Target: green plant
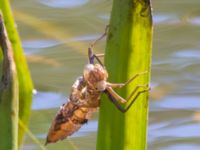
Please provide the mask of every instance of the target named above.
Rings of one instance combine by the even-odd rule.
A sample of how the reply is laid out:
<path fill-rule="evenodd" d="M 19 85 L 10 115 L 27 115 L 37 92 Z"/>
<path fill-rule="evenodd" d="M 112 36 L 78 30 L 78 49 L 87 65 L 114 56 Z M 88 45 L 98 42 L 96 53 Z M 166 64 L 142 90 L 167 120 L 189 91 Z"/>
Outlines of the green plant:
<path fill-rule="evenodd" d="M 147 75 L 143 75 L 137 78 L 131 85 L 119 90 L 118 92 L 122 97 L 126 98 L 137 85 L 144 85 L 149 83 L 150 77 L 151 50 L 152 44 L 152 18 L 151 13 L 150 0 L 114 0 L 113 5 L 110 23 L 110 30 L 108 35 L 105 56 L 105 64 L 107 69 L 109 73 L 109 82 L 124 82 L 131 78 L 134 74 L 142 72 L 148 71 Z M 113 104 L 111 104 L 107 98 L 104 96 L 101 102 L 99 122 L 97 145 L 97 150 L 146 150 L 146 140 L 148 117 L 148 92 L 147 92 L 140 95 L 130 109 L 126 113 L 122 113 L 115 108 Z"/>
<path fill-rule="evenodd" d="M 0 125 L 1 129 L 0 136 L 0 149 L 3 150 L 17 150 L 18 145 L 17 141 L 18 141 L 18 111 L 18 83 L 17 74 L 13 57 L 11 45 L 7 36 L 7 33 L 4 27 L 2 16 L 0 14 L 0 46 L 3 53 L 3 61 L 1 77 L 0 82 Z"/>
<path fill-rule="evenodd" d="M 8 33 L 8 36 L 12 46 L 13 52 L 14 61 L 16 65 L 16 71 L 18 75 L 17 80 L 18 78 L 19 85 L 19 89 L 18 93 L 19 97 L 19 117 L 22 122 L 27 125 L 29 120 L 31 110 L 32 98 L 32 91 L 33 87 L 32 82 L 29 71 L 26 61 L 23 51 L 21 43 L 16 27 L 12 14 L 9 2 L 8 0 L 0 0 L 0 9 L 3 15 L 3 17 L 5 24 L 6 29 Z M 19 126 L 19 128 L 18 132 L 19 132 L 18 138 L 19 146 L 22 142 L 24 133 L 24 129 Z"/>

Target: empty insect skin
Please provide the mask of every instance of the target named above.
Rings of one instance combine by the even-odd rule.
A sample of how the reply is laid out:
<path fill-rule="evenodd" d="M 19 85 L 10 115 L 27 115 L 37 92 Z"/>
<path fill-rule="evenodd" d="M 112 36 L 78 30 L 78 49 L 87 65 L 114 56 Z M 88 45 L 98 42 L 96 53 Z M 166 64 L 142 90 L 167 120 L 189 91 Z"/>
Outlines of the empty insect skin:
<path fill-rule="evenodd" d="M 76 80 L 72 86 L 71 93 L 66 103 L 61 106 L 57 114 L 52 123 L 47 136 L 46 144 L 56 142 L 65 138 L 71 135 L 75 132 L 80 129 L 82 125 L 86 123 L 91 116 L 93 112 L 97 110 L 100 104 L 100 98 L 102 93 L 105 93 L 111 101 L 116 107 L 118 109 L 123 113 L 127 111 L 131 106 L 140 94 L 149 91 L 148 85 L 138 85 L 133 91 L 130 95 L 127 100 L 118 95 L 112 88 L 121 88 L 125 86 L 141 75 L 145 74 L 148 72 L 139 73 L 132 77 L 131 79 L 124 83 L 110 83 L 107 81 L 108 77 L 108 74 L 105 68 L 99 58 L 102 55 L 97 55 L 93 54 L 93 47 L 95 43 L 106 35 L 106 32 L 98 39 L 88 48 L 88 52 L 89 62 L 85 67 L 83 71 L 83 75 Z M 126 103 L 130 99 L 132 99 L 128 107 L 124 108 L 117 102 Z M 96 59 L 98 63 L 96 65 L 93 60 Z"/>

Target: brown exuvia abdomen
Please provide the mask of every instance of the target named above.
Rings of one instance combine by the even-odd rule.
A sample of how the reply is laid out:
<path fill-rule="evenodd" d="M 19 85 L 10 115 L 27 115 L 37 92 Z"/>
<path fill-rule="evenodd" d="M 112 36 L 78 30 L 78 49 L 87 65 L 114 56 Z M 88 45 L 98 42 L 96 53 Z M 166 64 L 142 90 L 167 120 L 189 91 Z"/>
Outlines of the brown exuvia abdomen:
<path fill-rule="evenodd" d="M 71 135 L 75 132 L 85 123 L 87 123 L 88 120 L 93 112 L 96 111 L 96 108 L 81 107 L 81 106 L 76 105 L 69 101 L 61 107 L 54 120 L 51 127 L 50 128 L 47 137 L 46 144 L 58 141 L 59 140 L 61 140 Z"/>

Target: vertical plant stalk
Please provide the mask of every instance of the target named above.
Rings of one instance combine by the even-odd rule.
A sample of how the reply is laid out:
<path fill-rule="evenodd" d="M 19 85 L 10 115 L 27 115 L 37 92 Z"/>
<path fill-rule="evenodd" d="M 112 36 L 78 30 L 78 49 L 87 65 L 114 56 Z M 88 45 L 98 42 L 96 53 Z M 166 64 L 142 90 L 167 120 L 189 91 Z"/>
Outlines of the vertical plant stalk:
<path fill-rule="evenodd" d="M 18 83 L 17 74 L 14 61 L 13 56 L 11 45 L 9 40 L 7 36 L 6 30 L 4 27 L 2 16 L 0 14 L 0 46 L 3 52 L 3 63 L 2 76 L 0 82 L 0 128 L 1 126 L 0 135 L 0 149 L 3 150 L 17 150 L 18 148 Z"/>
<path fill-rule="evenodd" d="M 150 0 L 114 0 L 113 5 L 110 23 L 110 30 L 108 35 L 105 56 L 105 64 L 109 74 L 109 81 L 118 83 L 126 81 L 138 73 L 149 71 L 146 75 L 139 76 L 132 84 L 122 89 L 118 90 L 118 92 L 122 97 L 127 98 L 137 85 L 144 85 L 149 83 L 150 77 L 151 50 L 152 46 L 152 20 L 151 11 Z M 97 150 L 146 150 L 146 140 L 148 119 L 148 92 L 147 92 L 140 95 L 129 110 L 124 114 L 115 108 L 105 95 L 101 101 L 100 111 L 98 132 L 97 143 Z M 143 91 L 142 87 L 140 90 Z"/>
<path fill-rule="evenodd" d="M 33 87 L 31 78 L 28 67 L 26 61 L 23 51 L 21 43 L 16 27 L 16 25 L 13 18 L 9 2 L 9 0 L 0 0 L 0 10 L 2 11 L 4 18 L 5 24 L 8 34 L 9 39 L 10 39 L 12 45 L 14 58 L 16 66 L 18 76 L 19 86 L 19 117 L 22 122 L 26 125 L 28 125 L 29 120 L 30 116 L 32 100 L 32 93 Z M 24 133 L 24 129 L 19 126 L 19 137 L 18 135 L 19 141 L 19 146 L 22 142 Z"/>

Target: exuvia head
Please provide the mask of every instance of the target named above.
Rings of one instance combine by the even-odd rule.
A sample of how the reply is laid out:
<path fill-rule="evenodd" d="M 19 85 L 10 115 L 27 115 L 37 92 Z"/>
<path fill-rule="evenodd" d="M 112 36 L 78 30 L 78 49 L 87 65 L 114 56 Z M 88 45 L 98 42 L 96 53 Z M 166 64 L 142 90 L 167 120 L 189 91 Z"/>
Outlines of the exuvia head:
<path fill-rule="evenodd" d="M 85 65 L 84 71 L 84 75 L 87 74 L 94 69 L 94 65 L 92 64 L 89 64 Z"/>
<path fill-rule="evenodd" d="M 95 85 L 98 90 L 99 88 L 101 92 L 102 89 L 106 89 L 104 88 L 105 86 L 106 81 L 108 77 L 108 76 L 107 72 L 104 67 L 103 67 L 99 64 L 87 64 L 84 69 L 83 74 L 83 76 L 86 82 L 87 82 L 91 85 L 94 85 L 95 88 Z"/>

